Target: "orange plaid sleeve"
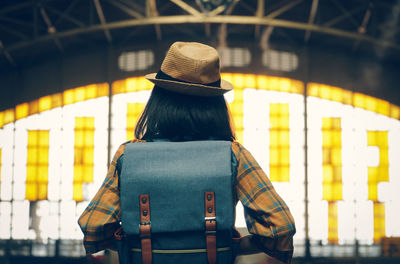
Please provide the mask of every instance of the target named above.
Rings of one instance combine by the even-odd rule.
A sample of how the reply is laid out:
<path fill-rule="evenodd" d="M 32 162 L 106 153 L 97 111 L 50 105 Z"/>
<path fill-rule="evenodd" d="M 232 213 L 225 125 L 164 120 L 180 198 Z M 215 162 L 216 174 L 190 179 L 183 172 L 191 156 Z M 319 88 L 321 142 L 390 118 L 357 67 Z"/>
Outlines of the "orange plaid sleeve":
<path fill-rule="evenodd" d="M 120 203 L 118 181 L 117 163 L 119 158 L 124 152 L 125 144 L 122 144 L 119 148 L 114 156 L 105 179 L 102 185 L 80 217 L 78 223 L 84 235 L 84 246 L 87 254 L 94 253 L 107 248 L 114 248 L 113 240 L 114 241 L 113 237 L 115 230 L 119 227 L 120 215 Z"/>
<path fill-rule="evenodd" d="M 236 142 L 232 143 L 232 149 L 235 154 L 238 161 L 236 188 L 237 197 L 243 204 L 246 222 L 249 232 L 254 235 L 253 238 L 258 246 L 266 253 L 271 256 L 286 263 L 290 263 L 293 253 L 293 245 L 292 238 L 296 231 L 295 228 L 294 220 L 286 204 L 276 192 L 269 179 L 249 151 L 246 150 L 243 146 Z"/>

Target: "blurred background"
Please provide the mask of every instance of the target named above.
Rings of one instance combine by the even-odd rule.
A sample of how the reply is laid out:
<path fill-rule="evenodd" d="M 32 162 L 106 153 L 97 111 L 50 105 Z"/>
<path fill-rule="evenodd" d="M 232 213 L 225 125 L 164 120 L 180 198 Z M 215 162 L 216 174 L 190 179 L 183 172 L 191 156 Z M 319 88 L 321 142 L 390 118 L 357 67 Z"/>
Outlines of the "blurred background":
<path fill-rule="evenodd" d="M 168 48 L 174 41 L 196 41 L 214 46 L 220 51 L 223 77 L 234 84 L 234 90 L 226 95 L 235 123 L 237 139 L 252 152 L 273 183 L 278 192 L 288 204 L 296 221 L 294 263 L 400 263 L 400 106 L 400 0 L 110 0 L 1 0 L 0 8 L 0 263 L 115 263 L 114 252 L 106 251 L 90 257 L 85 256 L 77 219 L 98 189 L 106 174 L 109 162 L 120 144 L 132 138 L 135 124 L 149 96 L 152 85 L 142 76 L 158 70 Z M 241 257 L 237 263 L 278 263 L 262 255 Z M 239 204 L 236 225 L 245 232 L 243 214 Z"/>

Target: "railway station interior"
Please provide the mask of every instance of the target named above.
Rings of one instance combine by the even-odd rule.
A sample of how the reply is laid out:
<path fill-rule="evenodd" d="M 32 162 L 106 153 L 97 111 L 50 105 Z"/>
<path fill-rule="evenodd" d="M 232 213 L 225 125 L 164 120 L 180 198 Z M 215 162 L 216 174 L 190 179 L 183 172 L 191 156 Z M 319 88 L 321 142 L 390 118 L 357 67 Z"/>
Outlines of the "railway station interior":
<path fill-rule="evenodd" d="M 113 156 L 120 144 L 134 138 L 135 125 L 149 97 L 153 84 L 144 78 L 147 73 L 157 72 L 170 45 L 176 41 L 204 43 L 217 49 L 221 59 L 221 77 L 233 84 L 234 89 L 225 95 L 234 121 L 237 140 L 252 153 L 290 209 L 296 222 L 293 263 L 392 264 L 400 262 L 400 0 L 33 0 L 1 0 L 0 5 L 0 263 L 118 263 L 116 253 L 109 249 L 87 257 L 82 242 L 83 235 L 76 221 L 103 182 Z M 262 253 L 237 257 L 236 264 L 282 263 Z M 241 204 L 236 209 L 236 226 L 243 234 L 247 232 Z"/>

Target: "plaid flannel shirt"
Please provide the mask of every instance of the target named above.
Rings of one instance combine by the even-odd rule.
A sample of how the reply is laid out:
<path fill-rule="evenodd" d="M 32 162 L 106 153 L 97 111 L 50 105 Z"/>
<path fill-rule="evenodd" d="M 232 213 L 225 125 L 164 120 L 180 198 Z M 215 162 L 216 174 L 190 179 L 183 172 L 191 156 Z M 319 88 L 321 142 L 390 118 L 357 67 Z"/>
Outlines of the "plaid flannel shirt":
<path fill-rule="evenodd" d="M 248 230 L 250 233 L 255 235 L 254 238 L 259 247 L 269 255 L 286 263 L 290 263 L 293 252 L 293 245 L 292 238 L 296 231 L 295 228 L 294 220 L 286 204 L 276 192 L 269 179 L 251 154 L 240 143 L 232 142 L 232 149 L 238 161 L 236 186 L 235 191 L 238 200 L 242 202 L 245 212 L 245 217 Z M 102 185 L 94 197 L 80 217 L 78 222 L 84 234 L 84 246 L 88 254 L 94 253 L 107 248 L 114 249 L 114 233 L 119 226 L 121 218 L 117 163 L 120 156 L 123 154 L 126 143 L 123 143 L 118 149 L 112 161 L 106 177 Z M 134 140 L 130 142 L 138 142 L 138 140 Z"/>

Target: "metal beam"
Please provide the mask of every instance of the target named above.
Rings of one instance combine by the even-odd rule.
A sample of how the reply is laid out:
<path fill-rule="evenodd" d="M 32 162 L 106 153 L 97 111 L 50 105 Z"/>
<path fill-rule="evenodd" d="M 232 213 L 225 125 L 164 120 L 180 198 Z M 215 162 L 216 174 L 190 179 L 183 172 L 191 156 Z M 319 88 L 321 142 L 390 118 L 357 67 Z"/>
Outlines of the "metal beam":
<path fill-rule="evenodd" d="M 55 27 L 52 24 L 50 19 L 47 14 L 47 13 L 43 7 L 40 7 L 40 12 L 42 16 L 42 17 L 46 24 L 48 28 L 48 32 L 50 35 L 54 35 L 57 32 Z M 58 38 L 58 37 L 53 38 L 53 39 L 56 45 L 61 52 L 63 51 L 63 48 Z"/>
<path fill-rule="evenodd" d="M 181 0 L 169 0 L 172 2 L 177 5 L 184 10 L 190 14 L 194 16 L 202 16 L 204 15 L 197 10 L 191 6 Z"/>
<path fill-rule="evenodd" d="M 67 20 L 71 22 L 77 26 L 79 27 L 83 27 L 87 26 L 81 21 L 68 15 L 64 12 L 61 12 L 49 6 L 46 6 L 46 9 L 52 13 L 53 13 L 59 16 L 59 18 L 57 21 L 57 22 L 62 20 L 61 19 Z M 57 23 L 54 23 L 54 27 L 56 24 Z"/>
<path fill-rule="evenodd" d="M 257 10 L 255 14 L 255 16 L 260 18 L 264 16 L 265 2 L 265 0 L 258 0 L 257 5 Z M 257 37 L 258 39 L 260 32 L 260 27 L 259 25 L 255 25 L 255 37 Z"/>
<path fill-rule="evenodd" d="M 363 8 L 365 7 L 359 7 L 355 8 L 350 11 L 346 12 L 340 16 L 338 16 L 322 24 L 325 27 L 330 27 L 342 21 L 347 18 L 352 16 L 357 13 L 365 9 Z"/>
<path fill-rule="evenodd" d="M 314 24 L 314 22 L 317 11 L 319 0 L 313 0 L 312 4 L 309 18 L 308 23 L 309 24 Z M 308 42 L 309 39 L 311 34 L 310 30 L 307 30 L 305 34 L 304 41 L 307 42 Z"/>
<path fill-rule="evenodd" d="M 389 47 L 400 50 L 400 45 L 386 40 L 375 38 L 355 32 L 351 32 L 322 26 L 313 24 L 276 19 L 259 18 L 252 16 L 226 16 L 228 15 L 210 17 L 204 16 L 198 16 L 182 15 L 180 16 L 165 16 L 128 20 L 109 23 L 105 25 L 95 25 L 84 28 L 79 28 L 44 36 L 31 41 L 21 42 L 7 48 L 8 51 L 10 51 L 22 48 L 44 41 L 50 40 L 56 37 L 60 38 L 108 29 L 108 30 L 131 27 L 151 25 L 158 24 L 162 25 L 181 24 L 202 24 L 207 23 L 218 24 L 225 23 L 230 24 L 253 25 L 271 26 L 281 28 L 288 28 L 300 30 L 309 30 L 313 32 L 356 40 L 358 39 L 375 44 L 375 45 Z"/>
<path fill-rule="evenodd" d="M 16 63 L 15 62 L 8 51 L 4 49 L 4 47 L 2 42 L 0 39 L 0 51 L 2 51 L 4 55 L 11 65 L 12 64 L 14 66 L 16 66 Z"/>
<path fill-rule="evenodd" d="M 11 29 L 10 27 L 4 26 L 1 24 L 0 25 L 0 31 L 3 31 L 18 37 L 22 39 L 23 40 L 27 41 L 29 39 L 27 35 L 24 34 L 19 31 Z"/>
<path fill-rule="evenodd" d="M 305 0 L 294 0 L 296 1 L 291 1 L 287 4 L 276 10 L 272 12 L 263 18 L 270 19 L 275 18 L 280 15 L 284 13 L 297 5 L 304 1 Z"/>
<path fill-rule="evenodd" d="M 143 15 L 131 8 L 127 6 L 126 5 L 114 0 L 114 1 L 112 0 L 107 2 L 116 7 L 125 13 L 135 18 L 140 19 L 144 17 Z"/>
<path fill-rule="evenodd" d="M 54 26 L 56 26 L 64 19 L 68 19 L 72 17 L 68 16 L 69 12 L 70 13 L 75 6 L 80 0 L 76 0 L 72 2 L 71 2 L 67 8 L 60 14 L 59 18 L 55 21 Z M 83 22 L 79 22 L 84 26 L 85 26 Z M 75 20 L 77 20 L 76 18 Z"/>
<path fill-rule="evenodd" d="M 159 15 L 156 4 L 156 1 L 154 0 L 146 0 L 146 10 L 147 16 L 154 17 L 158 17 Z M 157 40 L 161 40 L 162 39 L 161 28 L 159 24 L 155 24 L 154 26 L 155 28 Z"/>
<path fill-rule="evenodd" d="M 358 29 L 358 33 L 363 34 L 367 33 L 366 32 L 366 29 L 369 21 L 371 17 L 371 10 L 373 7 L 371 3 L 370 3 L 365 13 L 361 24 L 359 28 Z M 356 40 L 353 47 L 353 51 L 357 49 L 361 41 L 360 40 Z"/>
<path fill-rule="evenodd" d="M 99 0 L 93 0 L 94 2 L 97 13 L 102 26 L 108 25 L 107 24 L 102 8 L 100 3 Z M 112 41 L 111 35 L 108 29 L 106 28 L 103 29 L 106 37 L 109 43 L 110 42 Z"/>

